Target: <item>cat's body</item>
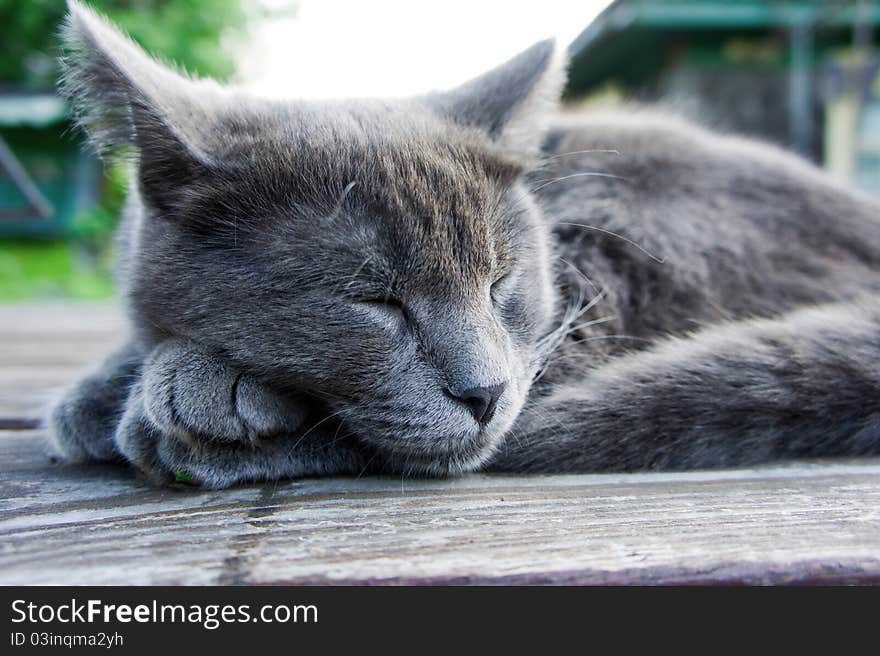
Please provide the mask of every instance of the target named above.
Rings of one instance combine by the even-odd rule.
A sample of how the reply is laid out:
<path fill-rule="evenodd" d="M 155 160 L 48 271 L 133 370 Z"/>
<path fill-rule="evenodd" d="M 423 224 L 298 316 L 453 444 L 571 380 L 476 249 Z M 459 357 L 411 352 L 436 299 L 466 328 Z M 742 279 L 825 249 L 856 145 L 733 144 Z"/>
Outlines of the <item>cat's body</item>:
<path fill-rule="evenodd" d="M 567 295 L 601 299 L 575 323 L 587 325 L 562 346 L 543 377 L 532 387 L 532 399 L 491 467 L 511 471 L 579 471 L 706 467 L 751 464 L 787 457 L 877 453 L 880 422 L 876 365 L 880 350 L 880 225 L 880 207 L 874 200 L 843 187 L 812 166 L 779 149 L 740 138 L 715 134 L 673 117 L 638 111 L 563 116 L 548 134 L 546 164 L 532 176 L 541 207 L 554 224 L 562 281 Z"/>
<path fill-rule="evenodd" d="M 549 44 L 539 44 L 502 67 L 455 90 L 399 103 L 279 104 L 249 99 L 163 70 L 76 3 L 68 29 L 68 88 L 93 139 L 106 146 L 133 144 L 140 152 L 121 242 L 121 282 L 132 316 L 132 342 L 68 394 L 52 413 L 55 441 L 70 458 L 124 459 L 162 481 L 179 475 L 211 486 L 305 475 L 375 471 L 441 474 L 477 469 L 516 471 L 579 471 L 728 466 L 788 457 L 880 453 L 880 213 L 876 202 L 837 185 L 811 166 L 768 146 L 716 135 L 654 113 L 562 114 L 554 106 L 564 77 Z"/>
<path fill-rule="evenodd" d="M 731 136 L 715 134 L 676 118 L 639 110 L 563 116 L 548 133 L 548 160 L 532 177 L 543 212 L 556 227 L 557 253 L 605 289 L 609 312 L 616 320 L 602 329 L 648 338 L 688 331 L 725 320 L 776 316 L 805 305 L 846 300 L 870 291 L 880 291 L 880 203 L 845 188 L 815 167 L 774 147 Z M 622 234 L 636 245 L 629 244 L 609 232 Z"/>

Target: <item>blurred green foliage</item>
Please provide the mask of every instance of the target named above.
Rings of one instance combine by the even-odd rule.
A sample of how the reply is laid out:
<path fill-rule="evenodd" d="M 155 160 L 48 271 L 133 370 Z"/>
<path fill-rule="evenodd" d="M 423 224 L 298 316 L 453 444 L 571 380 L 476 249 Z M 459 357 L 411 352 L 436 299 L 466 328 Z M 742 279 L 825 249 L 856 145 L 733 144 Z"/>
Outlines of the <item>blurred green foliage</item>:
<path fill-rule="evenodd" d="M 196 75 L 227 79 L 235 72 L 235 54 L 253 22 L 277 15 L 291 14 L 295 7 L 295 0 L 256 1 L 252 0 L 86 0 L 88 4 L 120 26 L 150 53 L 165 61 L 173 63 Z M 51 297 L 97 298 L 112 294 L 110 243 L 123 201 L 127 179 L 126 164 L 109 162 L 106 167 L 106 179 L 102 189 L 100 207 L 78 214 L 72 222 L 69 240 L 65 242 L 10 240 L 0 242 L 0 300 Z M 0 52 L 0 87 L 46 89 L 54 86 L 58 72 L 56 61 L 59 45 L 59 30 L 66 8 L 65 0 L 0 0 L 0 25 L 4 26 Z"/>
<path fill-rule="evenodd" d="M 74 218 L 71 226 L 70 233 L 73 240 L 93 254 L 97 253 L 103 249 L 107 244 L 109 237 L 115 229 L 124 200 L 129 177 L 129 163 L 124 161 L 107 161 L 105 165 L 105 178 L 102 190 L 100 205 L 92 209 L 79 212 Z"/>
<path fill-rule="evenodd" d="M 98 262 L 91 255 L 67 242 L 3 241 L 0 245 L 0 301 L 14 301 L 38 298 L 67 298 L 88 299 L 107 298 L 113 294 L 113 286 L 109 273 L 110 255 L 107 249 L 100 251 Z"/>
<path fill-rule="evenodd" d="M 234 72 L 233 54 L 221 44 L 221 38 L 241 37 L 253 18 L 260 12 L 258 3 L 241 0 L 212 0 L 205 2 L 189 0 L 91 0 L 88 4 L 109 17 L 126 31 L 148 51 L 183 66 L 192 73 L 223 78 Z M 66 10 L 66 3 L 62 0 L 0 0 L 0 22 L 3 26 L 3 47 L 0 56 L 0 82 L 45 88 L 54 84 L 57 73 L 56 62 L 59 26 Z"/>

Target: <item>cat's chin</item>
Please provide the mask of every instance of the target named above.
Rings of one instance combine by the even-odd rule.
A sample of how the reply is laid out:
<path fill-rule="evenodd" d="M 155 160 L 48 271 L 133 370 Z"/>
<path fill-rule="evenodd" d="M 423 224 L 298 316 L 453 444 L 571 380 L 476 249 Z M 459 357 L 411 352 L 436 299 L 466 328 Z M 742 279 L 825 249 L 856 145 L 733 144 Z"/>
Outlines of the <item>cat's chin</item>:
<path fill-rule="evenodd" d="M 403 450 L 399 448 L 379 449 L 384 452 L 386 469 L 392 472 L 409 476 L 442 477 L 455 476 L 475 471 L 488 461 L 494 453 L 500 440 L 476 446 L 472 449 L 439 449 L 434 452 L 419 452 Z"/>
<path fill-rule="evenodd" d="M 512 424 L 516 415 L 514 414 L 504 421 L 500 421 L 484 430 L 454 437 L 447 435 L 432 436 L 433 447 L 424 447 L 427 435 L 420 435 L 412 439 L 397 437 L 369 441 L 382 454 L 386 469 L 394 473 L 412 476 L 443 477 L 459 475 L 479 470 L 494 455 Z M 419 443 L 422 447 L 414 447 Z"/>
<path fill-rule="evenodd" d="M 376 422 L 375 415 L 365 412 L 360 421 L 349 415 L 348 422 L 358 437 L 376 451 L 382 461 L 384 470 L 402 475 L 443 477 L 457 475 L 478 470 L 493 456 L 514 424 L 525 401 L 522 381 L 517 380 L 511 385 L 506 399 L 500 404 L 491 423 L 479 429 L 470 416 L 463 412 L 433 424 L 422 422 L 414 426 L 412 420 Z"/>

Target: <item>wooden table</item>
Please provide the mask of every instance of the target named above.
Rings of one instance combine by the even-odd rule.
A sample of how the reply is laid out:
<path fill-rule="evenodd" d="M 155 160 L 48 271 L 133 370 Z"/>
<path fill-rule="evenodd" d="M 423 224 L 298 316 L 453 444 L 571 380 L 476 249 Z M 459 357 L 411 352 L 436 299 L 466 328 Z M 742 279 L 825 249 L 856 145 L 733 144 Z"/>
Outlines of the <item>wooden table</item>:
<path fill-rule="evenodd" d="M 51 394 L 118 342 L 122 324 L 115 306 L 47 304 L 0 306 L 0 584 L 419 583 L 580 583 L 880 583 L 880 459 L 798 463 L 754 469 L 663 474 L 538 476 L 471 476 L 449 481 L 402 480 L 393 478 L 317 479 L 249 486 L 226 491 L 183 491 L 152 488 L 121 467 L 53 465 L 46 456 L 44 431 L 35 424 Z"/>

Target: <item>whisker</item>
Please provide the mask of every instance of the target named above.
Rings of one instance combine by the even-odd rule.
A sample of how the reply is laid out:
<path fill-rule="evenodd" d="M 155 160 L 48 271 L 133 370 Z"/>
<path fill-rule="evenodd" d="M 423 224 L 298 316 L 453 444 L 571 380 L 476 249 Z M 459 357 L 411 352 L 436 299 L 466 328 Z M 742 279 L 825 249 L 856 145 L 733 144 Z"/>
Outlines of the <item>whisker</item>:
<path fill-rule="evenodd" d="M 329 445 L 333 446 L 337 444 L 341 438 L 340 437 L 340 433 L 344 425 L 344 421 L 340 421 L 336 431 Z"/>
<path fill-rule="evenodd" d="M 618 317 L 614 316 L 607 316 L 593 320 L 574 326 L 569 329 L 568 334 L 574 333 L 584 328 L 609 322 L 614 320 Z"/>
<path fill-rule="evenodd" d="M 565 338 L 570 334 L 572 325 L 587 310 L 582 307 L 583 299 L 583 290 L 579 289 L 578 299 L 569 305 L 558 327 L 541 339 L 536 346 L 536 357 L 531 364 L 538 367 L 538 371 L 533 377 L 533 383 L 539 381 L 544 375 L 551 365 L 551 358 L 564 342 Z M 600 292 L 586 305 L 587 309 L 594 306 L 601 298 L 604 292 Z"/>
<path fill-rule="evenodd" d="M 597 293 L 598 294 L 582 308 L 575 317 L 575 319 L 579 318 L 591 309 L 598 303 L 603 300 L 606 294 L 606 290 L 603 289 Z"/>
<path fill-rule="evenodd" d="M 624 181 L 629 181 L 629 178 L 613 174 L 596 172 L 583 172 L 570 174 L 546 181 L 544 181 L 536 187 L 531 189 L 530 192 L 534 193 L 551 185 L 560 182 L 570 179 L 582 177 L 598 177 L 616 179 Z"/>
<path fill-rule="evenodd" d="M 624 181 L 629 181 L 628 178 L 612 174 L 592 171 L 575 173 L 547 180 L 537 180 L 538 186 L 531 189 L 526 188 L 525 193 L 513 201 L 513 204 L 516 205 L 527 198 L 532 194 L 550 185 L 569 179 L 580 177 L 599 177 L 623 180 Z M 499 194 L 498 201 L 500 201 L 504 196 Z M 538 171 L 542 168 L 540 166 L 534 170 Z"/>
<path fill-rule="evenodd" d="M 627 339 L 645 342 L 648 343 L 653 343 L 654 340 L 635 336 L 620 334 L 613 334 L 609 335 L 605 335 L 595 336 L 576 340 L 572 340 L 572 344 L 577 344 L 594 341 L 610 339 Z"/>
<path fill-rule="evenodd" d="M 570 434 L 572 431 L 572 427 L 564 425 L 557 415 L 552 414 L 548 411 L 536 404 L 530 408 L 530 411 L 537 415 L 544 421 L 548 423 L 553 422 L 562 429 L 563 434 Z"/>
<path fill-rule="evenodd" d="M 618 238 L 634 247 L 655 261 L 661 264 L 666 264 L 666 258 L 660 258 L 629 238 L 607 229 L 580 223 L 568 222 L 557 222 L 557 225 L 562 225 L 578 227 L 592 230 Z"/>
<path fill-rule="evenodd" d="M 568 260 L 560 256 L 557 257 L 557 258 L 572 269 L 588 284 L 592 287 L 595 292 L 599 292 L 600 290 L 592 280 L 580 269 Z"/>
<path fill-rule="evenodd" d="M 546 160 L 553 160 L 568 156 L 583 154 L 593 154 L 595 153 L 620 155 L 620 151 L 613 149 L 588 149 L 584 150 L 580 150 L 557 154 L 543 158 Z"/>
<path fill-rule="evenodd" d="M 373 454 L 365 464 L 363 468 L 360 472 L 356 477 L 356 480 L 360 479 L 367 471 L 371 463 L 374 461 L 378 454 L 378 451 L 373 453 Z"/>
<path fill-rule="evenodd" d="M 307 436 L 319 426 L 333 418 L 346 413 L 343 409 L 330 414 L 317 422 L 310 428 L 294 443 L 293 448 L 294 449 L 300 445 Z"/>
<path fill-rule="evenodd" d="M 559 326 L 539 340 L 538 345 L 538 349 L 542 348 L 546 345 L 551 343 L 560 338 L 565 333 L 567 329 L 576 319 L 580 310 L 583 299 L 583 290 L 579 290 L 578 299 L 570 304 L 566 310 L 560 322 Z"/>

